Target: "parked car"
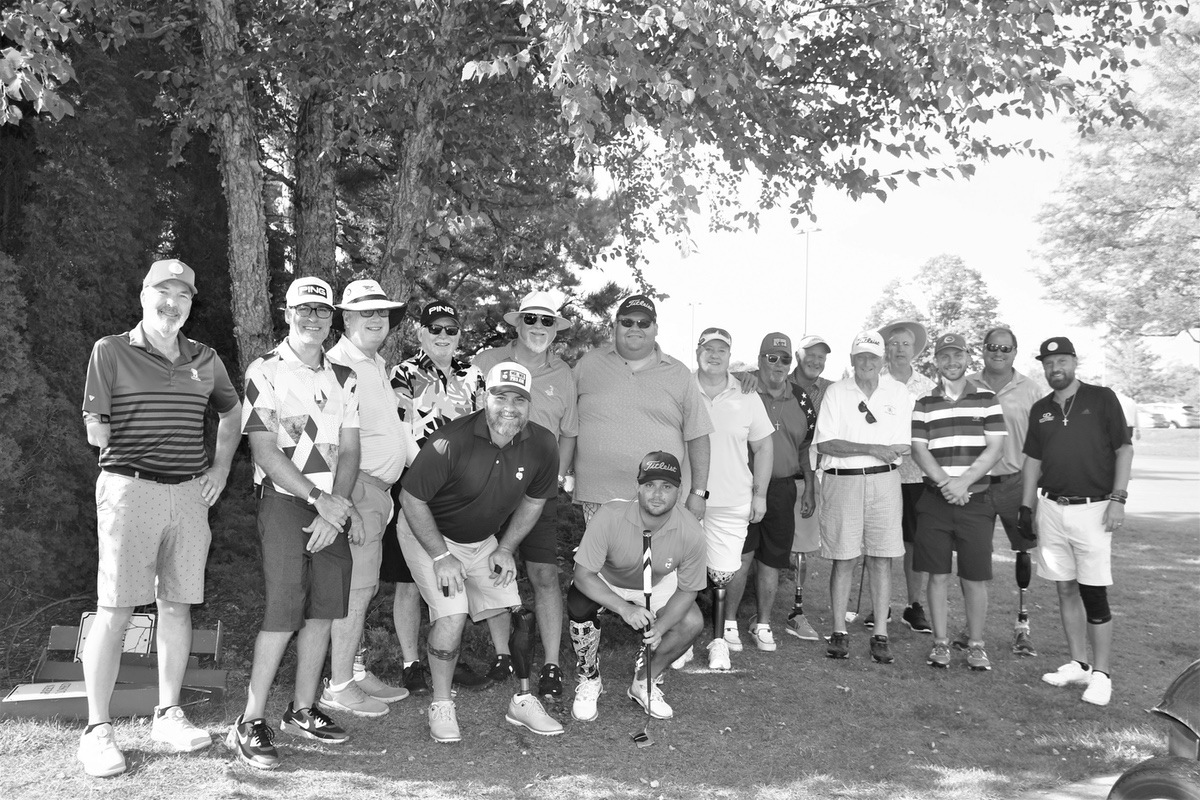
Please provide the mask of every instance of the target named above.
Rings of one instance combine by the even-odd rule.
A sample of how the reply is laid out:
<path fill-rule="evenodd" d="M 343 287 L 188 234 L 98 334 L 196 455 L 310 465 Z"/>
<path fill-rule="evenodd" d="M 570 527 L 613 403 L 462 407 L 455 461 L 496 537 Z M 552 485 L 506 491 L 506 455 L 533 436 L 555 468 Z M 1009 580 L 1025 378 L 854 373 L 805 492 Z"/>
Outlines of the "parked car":
<path fill-rule="evenodd" d="M 1137 428 L 1168 428 L 1169 424 L 1166 418 L 1162 413 L 1150 410 L 1146 405 L 1139 405 L 1137 420 Z"/>
<path fill-rule="evenodd" d="M 1165 427 L 1178 428 L 1200 428 L 1200 408 L 1194 405 L 1181 403 L 1149 403 L 1141 405 L 1141 409 L 1162 415 L 1166 422 Z"/>

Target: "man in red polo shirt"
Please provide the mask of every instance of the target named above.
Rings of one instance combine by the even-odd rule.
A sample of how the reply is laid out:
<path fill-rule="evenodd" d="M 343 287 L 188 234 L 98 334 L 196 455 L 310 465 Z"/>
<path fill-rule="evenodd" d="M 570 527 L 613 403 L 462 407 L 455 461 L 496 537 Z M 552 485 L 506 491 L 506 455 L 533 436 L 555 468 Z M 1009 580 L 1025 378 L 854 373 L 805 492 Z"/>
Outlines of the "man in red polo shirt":
<path fill-rule="evenodd" d="M 189 723 L 178 701 L 191 644 L 191 605 L 203 601 L 204 571 L 210 540 L 208 511 L 223 491 L 239 437 L 240 402 L 223 364 L 212 349 L 182 335 L 196 291 L 194 271 L 181 261 L 170 259 L 153 263 L 141 289 L 142 321 L 131 331 L 97 341 L 88 364 L 83 411 L 89 443 L 100 448 L 97 506 L 99 549 L 98 610 L 82 654 L 90 719 L 77 754 L 89 776 L 108 777 L 125 771 L 125 759 L 114 739 L 109 705 L 118 672 L 125 629 L 135 606 L 157 602 L 157 647 L 159 658 L 159 700 L 151 732 L 152 738 L 183 752 L 210 746 L 211 735 Z M 210 403 L 220 415 L 213 461 L 206 456 L 203 439 L 204 414 Z"/>

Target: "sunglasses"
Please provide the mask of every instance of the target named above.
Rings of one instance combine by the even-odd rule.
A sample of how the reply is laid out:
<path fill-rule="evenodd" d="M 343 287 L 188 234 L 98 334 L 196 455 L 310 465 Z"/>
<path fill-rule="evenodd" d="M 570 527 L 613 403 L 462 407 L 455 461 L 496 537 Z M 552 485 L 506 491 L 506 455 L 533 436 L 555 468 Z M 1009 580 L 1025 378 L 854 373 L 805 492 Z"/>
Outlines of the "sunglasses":
<path fill-rule="evenodd" d="M 1000 352 L 1006 354 L 1015 351 L 1016 347 L 1008 345 L 1002 345 L 991 343 L 989 343 L 984 346 L 988 352 Z"/>
<path fill-rule="evenodd" d="M 792 356 L 788 355 L 772 354 L 763 354 L 763 356 L 769 364 L 781 363 L 785 365 L 790 365 L 792 362 Z"/>
<path fill-rule="evenodd" d="M 457 326 L 452 326 L 434 325 L 432 324 L 424 327 L 433 335 L 441 335 L 444 331 L 447 336 L 455 336 L 459 334 L 460 328 Z"/>
<path fill-rule="evenodd" d="M 333 309 L 326 306 L 299 305 L 292 307 L 293 311 L 301 318 L 308 318 L 314 315 L 320 319 L 328 319 L 333 314 Z"/>
<path fill-rule="evenodd" d="M 618 323 L 623 327 L 628 329 L 634 327 L 635 325 L 640 329 L 644 330 L 649 328 L 654 323 L 650 320 L 646 319 L 636 319 L 625 317 L 618 319 Z"/>
<path fill-rule="evenodd" d="M 877 422 L 877 420 L 869 409 L 864 401 L 860 401 L 858 405 L 858 410 L 866 414 L 866 420 L 868 424 L 873 424 Z"/>
<path fill-rule="evenodd" d="M 532 313 L 525 313 L 522 318 L 525 325 L 532 326 L 536 325 L 540 322 L 541 326 L 546 327 L 555 327 L 557 323 L 557 317 L 550 315 L 540 315 Z"/>
<path fill-rule="evenodd" d="M 355 312 L 363 318 L 368 319 L 375 316 L 384 317 L 388 317 L 390 312 L 386 309 L 369 309 L 365 310 L 359 310 Z"/>

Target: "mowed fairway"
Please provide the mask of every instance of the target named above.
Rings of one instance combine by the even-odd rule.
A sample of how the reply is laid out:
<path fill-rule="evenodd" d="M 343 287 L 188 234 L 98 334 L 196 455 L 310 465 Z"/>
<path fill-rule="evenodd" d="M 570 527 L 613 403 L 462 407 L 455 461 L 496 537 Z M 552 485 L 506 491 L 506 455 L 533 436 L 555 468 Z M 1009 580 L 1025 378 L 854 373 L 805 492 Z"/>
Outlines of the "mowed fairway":
<path fill-rule="evenodd" d="M 266 775 L 237 764 L 219 742 L 201 754 L 169 756 L 150 740 L 148 720 L 124 721 L 116 726 L 132 769 L 119 778 L 102 781 L 83 776 L 73 755 L 80 725 L 7 720 L 0 727 L 0 798 L 119 797 L 123 800 L 244 797 L 319 798 L 355 797 L 484 798 L 999 798 L 1122 769 L 1163 749 L 1164 728 L 1146 713 L 1176 673 L 1199 654 L 1200 478 L 1196 431 L 1147 431 L 1137 442 L 1127 528 L 1117 539 L 1112 603 L 1115 621 L 1114 703 L 1103 709 L 1080 703 L 1077 689 L 1054 689 L 1039 679 L 1066 659 L 1053 585 L 1034 577 L 1031 611 L 1038 658 L 1018 659 L 1007 650 L 1017 599 L 1006 537 L 996 536 L 996 569 L 987 634 L 994 671 L 974 674 L 962 666 L 960 654 L 946 672 L 924 665 L 931 638 L 892 626 L 895 665 L 873 665 L 867 654 L 868 633 L 859 623 L 851 626 L 851 659 L 839 663 L 824 658 L 822 646 L 784 636 L 781 623 L 790 599 L 782 594 L 775 621 L 778 652 L 733 654 L 733 674 L 708 673 L 702 647 L 689 670 L 668 675 L 664 691 L 677 717 L 649 724 L 652 747 L 637 750 L 630 738 L 646 721 L 626 696 L 635 638 L 608 616 L 602 662 L 605 687 L 597 723 L 571 721 L 568 706 L 559 710 L 567 735 L 546 740 L 504 723 L 504 710 L 513 684 L 457 696 L 463 743 L 439 746 L 428 739 L 422 700 L 408 698 L 379 720 L 347 720 L 353 739 L 343 746 L 315 747 L 280 736 L 284 767 Z M 231 665 L 233 689 L 224 708 L 194 709 L 193 718 L 220 738 L 244 701 L 245 668 Z M 806 593 L 806 607 L 817 630 L 828 632 L 827 566 L 819 561 Z M 288 698 L 280 687 L 271 706 L 276 720 Z M 902 580 L 896 567 L 893 603 L 899 613 Z M 961 599 L 952 595 L 953 626 L 961 622 Z M 564 667 L 572 675 L 569 641 L 564 637 Z M 476 662 L 487 655 L 475 630 Z"/>

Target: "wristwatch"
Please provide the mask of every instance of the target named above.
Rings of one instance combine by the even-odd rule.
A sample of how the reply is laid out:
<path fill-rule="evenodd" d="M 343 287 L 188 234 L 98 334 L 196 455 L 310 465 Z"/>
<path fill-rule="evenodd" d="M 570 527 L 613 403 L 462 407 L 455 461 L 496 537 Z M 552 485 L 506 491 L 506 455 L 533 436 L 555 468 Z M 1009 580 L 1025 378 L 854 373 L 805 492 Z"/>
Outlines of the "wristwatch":
<path fill-rule="evenodd" d="M 706 500 L 709 499 L 710 494 L 708 490 L 703 490 L 691 489 L 690 494 L 701 498 Z"/>
<path fill-rule="evenodd" d="M 307 505 L 314 506 L 318 500 L 319 500 L 323 493 L 319 487 L 314 486 L 310 491 L 306 498 Z"/>

